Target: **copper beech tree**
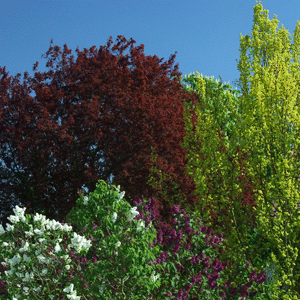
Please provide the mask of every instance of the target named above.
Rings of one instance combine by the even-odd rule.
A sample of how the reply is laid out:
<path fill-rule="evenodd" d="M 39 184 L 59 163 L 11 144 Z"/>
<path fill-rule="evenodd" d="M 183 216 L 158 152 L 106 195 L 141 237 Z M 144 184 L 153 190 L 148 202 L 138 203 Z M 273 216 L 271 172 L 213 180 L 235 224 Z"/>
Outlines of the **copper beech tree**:
<path fill-rule="evenodd" d="M 94 190 L 98 180 L 103 179 L 109 183 L 110 175 L 115 175 L 114 181 L 126 192 L 126 198 L 130 203 L 144 196 L 156 196 L 155 190 L 146 184 L 152 164 L 151 158 L 151 145 L 159 152 L 163 161 L 171 165 L 173 176 L 183 176 L 184 182 L 182 190 L 188 197 L 190 204 L 195 201 L 193 181 L 184 172 L 186 151 L 181 148 L 184 134 L 183 109 L 183 102 L 196 103 L 198 94 L 184 91 L 178 79 L 181 74 L 178 70 L 178 65 L 172 68 L 176 55 L 172 55 L 168 61 L 163 63 L 157 56 L 145 56 L 143 52 L 144 44 L 133 48 L 134 40 L 127 41 L 123 36 L 118 36 L 117 43 L 110 49 L 112 42 L 111 36 L 106 46 L 101 46 L 98 51 L 95 46 L 81 51 L 76 48 L 77 56 L 76 62 L 65 44 L 62 52 L 58 46 L 50 47 L 46 54 L 49 71 L 41 73 L 36 71 L 32 79 L 25 71 L 22 85 L 20 81 L 20 74 L 10 78 L 4 67 L 0 69 L 0 153 L 5 166 L 1 166 L 0 179 L 1 222 L 4 227 L 8 221 L 7 217 L 13 214 L 12 208 L 16 205 L 26 206 L 26 214 L 42 213 L 48 218 L 63 221 L 79 197 L 77 191 L 84 186 L 90 191 Z M 170 215 L 166 203 L 159 197 L 160 209 L 165 220 Z M 122 53 L 130 46 L 130 55 Z M 33 68 L 34 72 L 38 66 L 37 61 Z M 34 90 L 35 96 L 29 95 Z M 119 53 L 115 55 L 109 51 Z"/>

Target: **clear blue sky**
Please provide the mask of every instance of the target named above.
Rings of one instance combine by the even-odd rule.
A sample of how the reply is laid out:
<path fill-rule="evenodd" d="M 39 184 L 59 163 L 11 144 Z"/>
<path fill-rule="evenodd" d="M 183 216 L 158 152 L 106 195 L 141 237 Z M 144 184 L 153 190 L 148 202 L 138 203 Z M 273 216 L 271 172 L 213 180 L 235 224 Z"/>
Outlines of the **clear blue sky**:
<path fill-rule="evenodd" d="M 221 76 L 224 82 L 229 82 L 234 88 L 233 81 L 240 77 L 237 66 L 240 55 L 239 49 L 240 45 L 239 32 L 243 35 L 251 35 L 253 23 L 253 7 L 257 4 L 255 0 L 192 0 L 188 1 L 178 0 L 163 0 L 159 1 L 145 0 L 115 0 L 105 1 L 97 0 L 75 1 L 63 0 L 59 1 L 33 0 L 29 1 L 1 1 L 0 8 L 0 67 L 5 66 L 10 75 L 23 74 L 27 70 L 30 76 L 35 75 L 32 69 L 34 62 L 39 61 L 38 71 L 42 72 L 47 70 L 45 66 L 48 59 L 40 57 L 48 50 L 52 37 L 54 44 L 63 48 L 65 42 L 76 58 L 75 50 L 78 45 L 80 50 L 96 46 L 98 50 L 101 45 L 106 45 L 108 39 L 111 35 L 114 44 L 118 35 L 124 35 L 127 40 L 133 38 L 136 42 L 135 47 L 143 43 L 145 55 L 155 55 L 166 60 L 177 51 L 175 63 L 179 62 L 179 71 L 184 75 L 197 71 L 204 76 L 213 76 L 217 79 Z M 263 0 L 263 8 L 269 10 L 269 19 L 273 19 L 275 13 L 279 22 L 279 29 L 282 25 L 293 34 L 297 21 L 300 17 L 300 0 L 281 1 Z"/>

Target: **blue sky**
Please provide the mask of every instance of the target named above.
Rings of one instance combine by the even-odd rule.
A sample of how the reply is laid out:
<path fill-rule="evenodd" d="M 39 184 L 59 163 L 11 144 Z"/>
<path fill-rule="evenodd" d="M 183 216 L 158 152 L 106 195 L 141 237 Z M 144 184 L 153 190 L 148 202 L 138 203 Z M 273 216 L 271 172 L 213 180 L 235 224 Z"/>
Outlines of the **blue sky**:
<path fill-rule="evenodd" d="M 215 1 L 207 0 L 192 0 L 188 1 L 170 0 L 153 1 L 149 0 L 114 0 L 106 1 L 96 0 L 78 1 L 72 0 L 50 1 L 41 0 L 37 1 L 2 1 L 0 12 L 0 67 L 5 66 L 10 75 L 23 74 L 27 70 L 30 76 L 35 75 L 32 69 L 34 62 L 39 61 L 38 71 L 42 72 L 47 70 L 46 65 L 47 59 L 40 57 L 48 50 L 52 37 L 54 44 L 63 48 L 65 42 L 76 58 L 75 50 L 78 45 L 80 50 L 94 46 L 99 47 L 106 44 L 111 35 L 114 43 L 118 35 L 124 35 L 128 41 L 132 37 L 136 42 L 135 47 L 143 43 L 145 55 L 155 55 L 166 60 L 177 51 L 175 63 L 179 62 L 179 71 L 184 75 L 197 71 L 204 76 L 213 76 L 217 79 L 221 76 L 224 82 L 229 82 L 234 88 L 233 81 L 239 78 L 239 72 L 237 68 L 237 61 L 240 57 L 240 33 L 244 36 L 251 35 L 253 23 L 253 7 L 257 4 L 255 0 L 219 0 Z M 263 8 L 269 10 L 269 19 L 273 19 L 275 13 L 279 22 L 279 29 L 283 25 L 292 34 L 299 18 L 300 4 L 298 0 L 281 1 L 263 0 Z"/>

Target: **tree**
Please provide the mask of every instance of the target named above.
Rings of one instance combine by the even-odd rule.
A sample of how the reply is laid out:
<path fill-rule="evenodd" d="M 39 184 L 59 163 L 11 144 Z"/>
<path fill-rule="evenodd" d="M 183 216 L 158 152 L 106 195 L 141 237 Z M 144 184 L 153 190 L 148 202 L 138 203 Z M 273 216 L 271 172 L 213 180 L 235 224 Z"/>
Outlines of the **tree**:
<path fill-rule="evenodd" d="M 219 215 L 227 230 L 222 227 L 223 232 L 228 238 L 228 244 L 231 249 L 228 253 L 237 262 L 249 257 L 255 267 L 260 267 L 255 259 L 258 249 L 246 249 L 244 245 L 250 245 L 247 235 L 250 231 L 250 222 L 253 218 L 252 211 L 256 212 L 258 228 L 270 241 L 262 247 L 272 249 L 271 257 L 276 267 L 276 272 L 281 280 L 276 282 L 279 287 L 283 282 L 290 289 L 287 293 L 293 293 L 296 299 L 300 299 L 300 290 L 296 283 L 300 273 L 297 267 L 299 263 L 298 253 L 299 245 L 299 226 L 297 205 L 300 201 L 299 196 L 299 153 L 298 143 L 299 114 L 297 108 L 299 77 L 299 29 L 296 25 L 294 37 L 294 45 L 289 46 L 290 42 L 287 31 L 282 27 L 275 37 L 278 20 L 274 18 L 271 22 L 266 15 L 268 11 L 264 11 L 260 3 L 254 7 L 254 23 L 251 40 L 249 36 L 241 37 L 241 55 L 238 66 L 241 73 L 239 82 L 242 94 L 239 98 L 240 103 L 241 119 L 236 125 L 229 150 L 229 157 L 235 157 L 231 162 L 228 158 L 228 154 L 217 151 L 224 142 L 215 132 L 221 129 L 216 125 L 211 113 L 205 113 L 201 107 L 197 106 L 196 112 L 199 117 L 196 127 L 196 137 L 192 132 L 192 122 L 187 118 L 187 131 L 188 135 L 185 146 L 189 148 L 188 173 L 195 178 L 197 193 L 203 202 L 202 207 L 209 203 L 215 212 L 227 211 L 232 212 L 231 218 L 227 219 L 227 214 Z M 247 173 L 252 182 L 254 189 L 253 197 L 256 203 L 249 202 L 246 210 L 241 208 L 240 203 L 232 199 L 242 199 L 239 193 L 243 192 L 243 180 L 236 183 L 235 178 L 241 177 L 239 169 L 235 168 L 235 162 L 243 157 Z M 195 149 L 191 147 L 190 141 L 197 139 L 210 141 Z M 215 178 L 214 183 L 210 188 L 206 182 L 206 175 Z M 208 226 L 211 221 L 211 215 L 206 210 L 204 221 Z M 199 88 L 205 96 L 205 82 L 199 79 Z M 276 218 L 271 218 L 275 202 L 278 213 Z M 246 53 L 248 48 L 253 58 L 252 63 Z M 235 221 L 232 226 L 227 226 L 230 219 Z M 242 152 L 236 154 L 237 146 Z M 278 297 L 284 299 L 282 291 Z M 200 155 L 206 156 L 204 161 Z"/>
<path fill-rule="evenodd" d="M 63 53 L 58 46 L 48 48 L 46 57 L 50 56 L 46 66 L 51 69 L 45 73 L 35 72 L 33 79 L 25 72 L 22 86 L 18 74 L 15 78 L 9 77 L 4 68 L 0 70 L 0 117 L 0 152 L 6 167 L 0 174 L 1 203 L 2 223 L 4 227 L 8 221 L 7 217 L 13 213 L 10 205 L 20 203 L 26 206 L 26 214 L 31 214 L 44 212 L 47 218 L 62 221 L 76 203 L 78 189 L 85 185 L 89 191 L 93 191 L 98 180 L 102 179 L 109 183 L 109 178 L 113 171 L 114 182 L 121 185 L 121 189 L 125 190 L 129 201 L 145 196 L 155 196 L 153 190 L 147 186 L 146 181 L 152 165 L 150 158 L 152 145 L 159 150 L 163 159 L 174 160 L 174 155 L 184 161 L 184 151 L 180 146 L 184 134 L 183 111 L 183 103 L 185 99 L 194 104 L 198 95 L 185 92 L 177 79 L 181 74 L 178 70 L 178 64 L 172 69 L 176 54 L 171 56 L 167 63 L 155 56 L 146 56 L 142 53 L 144 46 L 133 47 L 134 40 L 127 41 L 124 37 L 118 35 L 118 43 L 112 47 L 112 51 L 119 51 L 119 55 L 115 56 L 109 52 L 113 40 L 109 40 L 106 47 L 101 46 L 98 51 L 95 46 L 81 52 L 76 48 L 78 56 L 75 62 L 70 50 L 64 45 Z M 123 56 L 123 51 L 130 46 L 130 55 Z M 16 164 L 20 168 L 15 172 L 11 171 Z M 10 145 L 10 153 L 5 149 L 5 145 Z M 30 96 L 31 91 L 35 91 L 35 97 Z M 9 197 L 15 195 L 14 201 Z M 33 69 L 38 67 L 37 61 Z M 10 185 L 4 183 L 5 178 Z M 60 55 L 62 59 L 56 62 Z"/>

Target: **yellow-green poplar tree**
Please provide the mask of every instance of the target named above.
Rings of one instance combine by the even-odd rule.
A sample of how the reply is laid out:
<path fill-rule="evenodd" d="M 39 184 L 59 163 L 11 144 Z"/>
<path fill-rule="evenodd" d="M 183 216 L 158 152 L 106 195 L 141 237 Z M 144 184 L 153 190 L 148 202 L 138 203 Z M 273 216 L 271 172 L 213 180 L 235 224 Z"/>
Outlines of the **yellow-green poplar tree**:
<path fill-rule="evenodd" d="M 259 229 L 267 236 L 270 243 L 266 243 L 264 247 L 274 250 L 271 256 L 274 263 L 277 277 L 274 286 L 281 287 L 283 283 L 288 287 L 287 291 L 281 289 L 271 295 L 276 299 L 300 299 L 300 288 L 298 282 L 300 273 L 298 253 L 300 242 L 299 236 L 300 230 L 300 216 L 296 205 L 300 202 L 299 191 L 298 171 L 299 163 L 299 110 L 297 104 L 299 80 L 299 48 L 300 38 L 298 21 L 295 29 L 293 46 L 288 37 L 288 31 L 282 26 L 276 35 L 278 24 L 276 17 L 271 21 L 267 17 L 267 12 L 260 3 L 254 7 L 254 25 L 252 29 L 252 37 L 240 37 L 240 46 L 241 54 L 238 66 L 240 73 L 240 85 L 242 93 L 240 103 L 243 119 L 237 124 L 233 138 L 232 152 L 238 145 L 244 153 L 249 153 L 246 160 L 250 176 L 258 181 L 255 187 L 258 193 L 255 195 L 257 207 L 253 208 L 258 216 Z M 198 125 L 195 135 L 208 141 L 202 150 L 206 157 L 211 157 L 211 161 L 203 161 L 198 159 L 200 153 L 191 148 L 189 154 L 188 173 L 193 176 L 197 187 L 197 193 L 204 204 L 209 201 L 214 204 L 216 211 L 229 206 L 234 221 L 235 229 L 230 232 L 223 232 L 228 238 L 228 245 L 231 249 L 230 254 L 237 263 L 247 257 L 254 258 L 257 253 L 257 249 L 248 249 L 247 228 L 247 213 L 242 212 L 238 202 L 228 202 L 228 196 L 225 189 L 218 193 L 211 193 L 209 198 L 204 196 L 208 191 L 205 174 L 213 171 L 205 168 L 207 164 L 213 165 L 215 174 L 221 174 L 226 187 L 231 187 L 231 199 L 238 199 L 238 193 L 241 189 L 232 178 L 236 178 L 241 174 L 237 172 L 233 174 L 226 156 L 219 152 L 215 151 L 219 143 L 216 133 L 217 128 L 213 119 L 210 115 L 198 110 Z M 187 118 L 187 141 L 196 137 L 191 136 L 191 123 Z M 274 211 L 272 205 L 276 201 L 278 214 L 274 219 L 270 217 Z M 207 211 L 205 222 L 209 227 L 210 216 Z M 199 88 L 204 93 L 203 82 L 199 79 Z M 290 145 L 294 145 L 296 156 L 292 157 L 292 150 Z M 253 259 L 253 266 L 258 268 L 263 266 L 255 265 Z M 250 59 L 251 54 L 254 59 L 251 63 Z M 289 127 L 293 123 L 293 131 Z M 250 56 L 246 53 L 249 48 Z M 224 219 L 224 225 L 228 224 Z"/>

